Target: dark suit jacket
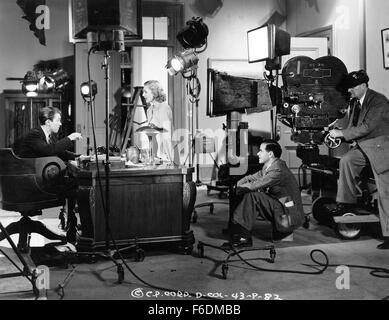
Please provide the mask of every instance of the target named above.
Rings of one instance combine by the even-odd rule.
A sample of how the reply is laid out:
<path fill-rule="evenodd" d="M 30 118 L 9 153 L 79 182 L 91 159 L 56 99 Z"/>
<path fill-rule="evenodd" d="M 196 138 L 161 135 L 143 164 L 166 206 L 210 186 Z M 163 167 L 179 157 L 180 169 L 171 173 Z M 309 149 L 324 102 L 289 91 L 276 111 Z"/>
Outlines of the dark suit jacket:
<path fill-rule="evenodd" d="M 355 140 L 368 157 L 371 164 L 378 174 L 389 170 L 389 100 L 383 95 L 370 89 L 368 89 L 362 106 L 360 115 L 356 126 L 352 126 L 351 121 L 346 129 L 342 130 L 344 137 L 347 141 Z M 351 120 L 353 115 L 351 114 Z"/>
<path fill-rule="evenodd" d="M 293 174 L 282 159 L 276 159 L 267 170 L 263 169 L 252 175 L 247 176 L 241 180 L 250 184 L 250 190 L 255 191 L 255 190 L 264 191 L 269 195 L 280 200 L 283 204 L 290 201 L 294 201 L 294 206 L 286 208 L 290 216 L 291 220 L 293 226 L 302 226 L 304 219 L 304 214 L 300 190 L 296 180 Z"/>
<path fill-rule="evenodd" d="M 73 149 L 73 143 L 68 137 L 58 140 L 51 144 L 47 143 L 45 134 L 42 128 L 38 127 L 39 128 L 32 129 L 24 138 L 20 148 L 19 156 L 23 158 L 33 158 L 51 156 L 57 156 L 65 161 L 69 159 L 69 157 L 65 151 Z"/>

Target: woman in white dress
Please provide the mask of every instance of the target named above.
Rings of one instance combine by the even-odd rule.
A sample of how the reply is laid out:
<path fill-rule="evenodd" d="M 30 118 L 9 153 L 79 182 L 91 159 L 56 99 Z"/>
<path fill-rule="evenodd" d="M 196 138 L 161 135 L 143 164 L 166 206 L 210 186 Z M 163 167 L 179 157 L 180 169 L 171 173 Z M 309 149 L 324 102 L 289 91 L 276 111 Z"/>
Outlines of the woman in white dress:
<path fill-rule="evenodd" d="M 156 139 L 158 146 L 157 153 L 157 157 L 161 158 L 164 161 L 173 162 L 172 134 L 173 128 L 172 122 L 173 122 L 172 108 L 166 103 L 166 95 L 160 83 L 155 80 L 149 80 L 144 83 L 143 96 L 146 102 L 149 106 L 146 113 L 149 126 L 164 129 L 162 132 L 156 135 Z"/>

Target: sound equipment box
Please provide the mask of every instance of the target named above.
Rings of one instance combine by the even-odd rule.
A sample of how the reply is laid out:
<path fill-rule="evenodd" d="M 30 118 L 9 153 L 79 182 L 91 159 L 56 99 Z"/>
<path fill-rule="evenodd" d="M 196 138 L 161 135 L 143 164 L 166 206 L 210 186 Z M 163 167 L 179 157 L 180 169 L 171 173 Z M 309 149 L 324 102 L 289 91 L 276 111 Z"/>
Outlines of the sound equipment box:
<path fill-rule="evenodd" d="M 71 9 L 73 29 L 73 39 L 86 39 L 87 32 L 94 31 L 92 32 L 102 31 L 123 30 L 125 39 L 142 39 L 142 21 L 141 0 L 72 0 L 71 5 Z"/>

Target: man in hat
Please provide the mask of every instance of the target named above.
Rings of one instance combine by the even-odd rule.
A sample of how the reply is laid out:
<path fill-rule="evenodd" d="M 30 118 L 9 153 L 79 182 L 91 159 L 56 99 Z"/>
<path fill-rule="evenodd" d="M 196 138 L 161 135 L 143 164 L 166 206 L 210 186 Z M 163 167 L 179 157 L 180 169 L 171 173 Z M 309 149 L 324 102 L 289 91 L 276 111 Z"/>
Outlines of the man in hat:
<path fill-rule="evenodd" d="M 344 138 L 344 140 L 351 142 L 355 142 L 348 152 L 342 156 L 339 166 L 339 175 L 337 197 L 337 208 L 335 213 L 342 213 L 355 207 L 359 193 L 358 184 L 356 179 L 367 164 L 368 158 L 373 171 L 378 193 L 378 206 L 382 231 L 385 241 L 376 247 L 382 249 L 389 249 L 389 100 L 383 95 L 373 90 L 368 87 L 369 78 L 364 70 L 350 72 L 345 80 L 346 85 L 351 96 L 350 109 L 350 119 L 347 128 L 343 129 L 334 129 L 330 131 L 330 136 L 334 138 Z"/>

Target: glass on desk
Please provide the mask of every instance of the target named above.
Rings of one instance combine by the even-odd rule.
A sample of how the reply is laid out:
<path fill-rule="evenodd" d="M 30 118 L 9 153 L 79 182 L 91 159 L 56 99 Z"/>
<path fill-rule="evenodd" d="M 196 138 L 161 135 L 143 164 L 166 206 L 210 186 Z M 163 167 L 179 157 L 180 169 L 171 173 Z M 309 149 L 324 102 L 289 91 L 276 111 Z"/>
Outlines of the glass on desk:
<path fill-rule="evenodd" d="M 141 149 L 140 150 L 140 158 L 139 160 L 143 163 L 147 165 L 151 164 L 150 152 L 148 148 L 143 148 Z"/>

